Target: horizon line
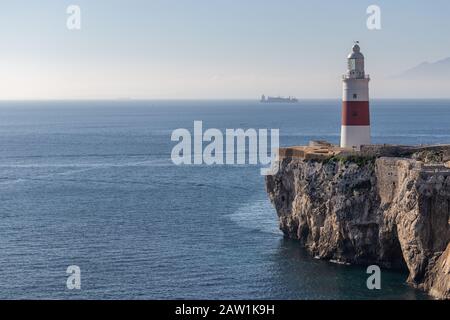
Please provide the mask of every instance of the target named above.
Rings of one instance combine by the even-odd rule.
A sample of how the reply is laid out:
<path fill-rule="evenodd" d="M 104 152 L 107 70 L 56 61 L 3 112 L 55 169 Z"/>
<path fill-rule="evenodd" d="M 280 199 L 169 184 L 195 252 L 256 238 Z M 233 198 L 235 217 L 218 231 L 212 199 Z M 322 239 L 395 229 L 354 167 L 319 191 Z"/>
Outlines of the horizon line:
<path fill-rule="evenodd" d="M 35 99 L 0 99 L 0 103 L 9 102 L 93 102 L 97 101 L 120 102 L 130 102 L 134 101 L 138 102 L 153 101 L 249 101 L 260 102 L 260 98 L 44 98 L 37 98 Z M 384 97 L 382 98 L 371 98 L 370 101 L 383 100 L 450 100 L 450 97 L 443 97 L 429 98 L 425 97 L 421 98 L 395 97 Z M 298 104 L 302 101 L 337 100 L 341 101 L 343 98 L 338 97 L 334 98 L 305 98 L 301 99 L 297 98 L 299 100 Z"/>

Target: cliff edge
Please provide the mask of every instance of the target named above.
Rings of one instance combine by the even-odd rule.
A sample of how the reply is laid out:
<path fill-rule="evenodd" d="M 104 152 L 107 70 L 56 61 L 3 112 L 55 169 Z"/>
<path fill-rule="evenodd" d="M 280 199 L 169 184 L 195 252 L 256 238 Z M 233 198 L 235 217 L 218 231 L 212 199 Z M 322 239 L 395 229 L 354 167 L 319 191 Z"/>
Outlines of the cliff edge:
<path fill-rule="evenodd" d="M 448 163 L 450 159 L 450 146 L 409 147 L 391 146 L 368 146 L 359 152 L 344 152 L 336 153 L 329 150 L 321 152 L 301 152 L 294 148 L 281 151 L 280 168 L 276 175 L 266 177 L 266 189 L 279 217 L 280 228 L 287 237 L 298 239 L 312 255 L 322 259 L 334 260 L 345 263 L 365 265 L 375 264 L 387 268 L 405 269 L 409 271 L 408 283 L 424 290 L 438 299 L 450 299 L 450 169 Z"/>

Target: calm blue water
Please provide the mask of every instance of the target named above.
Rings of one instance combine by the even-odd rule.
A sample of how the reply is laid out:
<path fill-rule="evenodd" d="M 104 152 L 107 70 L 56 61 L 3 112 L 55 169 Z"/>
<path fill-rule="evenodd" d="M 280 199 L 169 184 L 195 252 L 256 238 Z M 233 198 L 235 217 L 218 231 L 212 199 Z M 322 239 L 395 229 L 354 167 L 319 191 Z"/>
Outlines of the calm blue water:
<path fill-rule="evenodd" d="M 307 101 L 297 105 L 266 105 L 245 101 L 217 102 L 196 101 L 172 102 L 1 102 L 0 110 L 0 298 L 22 298 L 145 299 L 149 298 L 264 299 L 415 299 L 426 297 L 404 284 L 406 274 L 383 271 L 382 290 L 377 292 L 367 290 L 365 284 L 367 276 L 364 268 L 340 266 L 308 257 L 295 241 L 284 239 L 278 230 L 276 214 L 267 199 L 263 178 L 255 166 L 174 166 L 169 158 L 174 143 L 169 140 L 172 130 L 179 128 L 193 129 L 193 120 L 203 120 L 204 128 L 280 128 L 282 145 L 304 144 L 313 139 L 325 139 L 337 144 L 339 137 L 340 101 Z M 373 141 L 380 143 L 450 143 L 450 101 L 376 101 L 372 103 Z M 70 265 L 81 266 L 82 288 L 79 292 L 66 290 L 66 268 Z"/>

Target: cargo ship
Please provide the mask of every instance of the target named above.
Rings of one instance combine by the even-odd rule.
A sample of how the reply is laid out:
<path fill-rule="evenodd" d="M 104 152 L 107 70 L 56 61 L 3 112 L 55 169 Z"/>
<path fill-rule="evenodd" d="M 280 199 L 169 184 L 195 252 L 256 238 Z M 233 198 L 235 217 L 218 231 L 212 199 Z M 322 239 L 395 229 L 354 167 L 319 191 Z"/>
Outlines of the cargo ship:
<path fill-rule="evenodd" d="M 260 102 L 263 103 L 298 103 L 298 99 L 295 98 L 290 96 L 286 98 L 287 97 L 283 97 L 279 96 L 277 97 L 273 97 L 269 96 L 267 97 L 264 95 L 262 95 Z"/>

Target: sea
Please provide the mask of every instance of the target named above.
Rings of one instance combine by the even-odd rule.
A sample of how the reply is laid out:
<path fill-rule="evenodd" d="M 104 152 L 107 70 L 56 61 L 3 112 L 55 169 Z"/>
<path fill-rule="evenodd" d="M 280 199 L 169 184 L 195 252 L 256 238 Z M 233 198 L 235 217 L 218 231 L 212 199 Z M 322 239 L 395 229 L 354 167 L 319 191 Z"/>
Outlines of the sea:
<path fill-rule="evenodd" d="M 366 283 L 369 276 L 365 267 L 340 265 L 310 257 L 297 241 L 284 238 L 278 227 L 277 215 L 266 194 L 264 180 L 258 165 L 175 165 L 171 159 L 172 148 L 178 143 L 171 140 L 172 131 L 183 128 L 193 132 L 194 121 L 202 121 L 204 130 L 210 128 L 279 129 L 281 146 L 306 144 L 311 140 L 325 140 L 337 144 L 339 140 L 341 103 L 337 100 L 307 100 L 294 104 L 261 104 L 252 100 L 206 101 L 147 101 L 119 100 L 113 101 L 0 101 L 0 299 L 403 299 L 428 299 L 427 295 L 406 285 L 407 272 L 381 270 L 381 290 L 368 290 Z M 373 143 L 412 144 L 433 144 L 450 143 L 450 100 L 375 100 L 370 103 Z M 70 265 L 79 267 L 80 289 L 68 289 Z"/>

